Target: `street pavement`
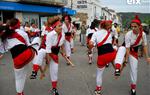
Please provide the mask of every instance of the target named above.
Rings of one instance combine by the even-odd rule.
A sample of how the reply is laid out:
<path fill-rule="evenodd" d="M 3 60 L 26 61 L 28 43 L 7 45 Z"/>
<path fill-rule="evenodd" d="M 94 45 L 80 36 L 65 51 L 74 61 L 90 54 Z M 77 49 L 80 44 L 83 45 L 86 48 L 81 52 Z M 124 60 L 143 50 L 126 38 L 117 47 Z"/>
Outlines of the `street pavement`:
<path fill-rule="evenodd" d="M 75 51 L 72 55 L 71 59 L 72 61 L 75 65 L 75 67 L 68 66 L 67 67 L 66 62 L 62 56 L 60 55 L 59 65 L 58 90 L 60 94 L 61 95 L 94 95 L 94 91 L 96 83 L 95 79 L 96 77 L 96 60 L 97 52 L 96 54 L 96 49 L 95 47 L 93 63 L 94 64 L 90 65 L 88 64 L 87 49 L 85 46 L 81 46 L 77 38 L 75 41 Z M 103 95 L 130 95 L 130 82 L 129 69 L 130 71 L 129 65 L 126 66 L 123 71 L 121 75 L 122 76 L 117 79 L 115 79 L 114 74 L 114 70 L 111 64 L 110 64 L 108 68 L 105 69 L 103 76 Z M 9 52 L 7 52 L 4 56 L 2 60 L 0 60 L 0 95 L 16 95 L 15 84 L 13 65 L 12 59 Z M 46 77 L 42 80 L 39 79 L 40 73 L 39 71 L 38 75 L 39 75 L 37 79 L 33 80 L 29 79 L 32 69 L 32 63 L 30 63 L 28 67 L 28 73 L 26 82 L 24 90 L 25 95 L 50 95 L 49 92 L 51 88 L 51 84 L 49 74 L 49 70 L 47 70 L 46 75 Z M 139 58 L 138 71 L 137 91 L 137 95 L 150 95 L 150 65 L 148 65 L 145 61 L 143 57 Z M 120 38 L 122 42 L 123 40 L 123 34 L 121 34 Z M 150 38 L 148 34 L 148 43 L 150 42 Z"/>

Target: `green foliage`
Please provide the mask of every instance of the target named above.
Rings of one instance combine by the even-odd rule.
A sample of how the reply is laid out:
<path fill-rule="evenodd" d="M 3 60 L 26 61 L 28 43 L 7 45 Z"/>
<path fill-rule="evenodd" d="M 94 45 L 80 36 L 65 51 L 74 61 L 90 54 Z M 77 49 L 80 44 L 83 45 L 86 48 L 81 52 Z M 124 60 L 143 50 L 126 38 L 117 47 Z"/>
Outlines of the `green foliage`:
<path fill-rule="evenodd" d="M 145 17 L 143 20 L 143 22 L 149 25 L 150 25 L 150 17 Z"/>
<path fill-rule="evenodd" d="M 146 24 L 150 25 L 150 14 L 148 13 L 119 13 L 117 14 L 121 15 L 123 28 L 128 28 L 132 19 L 134 19 L 134 16 L 137 15 L 138 15 L 140 19 L 142 22 L 142 23 L 146 23 Z"/>

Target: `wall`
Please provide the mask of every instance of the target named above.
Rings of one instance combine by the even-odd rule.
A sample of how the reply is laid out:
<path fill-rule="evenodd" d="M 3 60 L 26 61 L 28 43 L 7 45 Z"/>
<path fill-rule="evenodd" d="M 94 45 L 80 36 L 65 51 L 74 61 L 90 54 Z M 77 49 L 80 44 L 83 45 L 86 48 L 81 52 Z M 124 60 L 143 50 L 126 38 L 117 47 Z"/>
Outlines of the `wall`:
<path fill-rule="evenodd" d="M 84 17 L 85 19 L 85 14 L 87 14 L 87 18 L 86 22 L 87 20 L 87 25 L 90 25 L 91 23 L 95 18 L 96 17 L 98 19 L 100 19 L 101 14 L 101 10 L 100 1 L 98 0 L 72 0 L 73 2 L 72 1 L 73 5 L 72 3 L 72 9 L 76 10 L 79 14 L 80 12 L 80 17 L 81 17 L 82 12 L 83 14 L 83 18 L 80 18 L 81 19 L 79 20 L 83 20 Z M 71 8 L 71 0 L 68 0 L 68 5 L 66 6 Z"/>

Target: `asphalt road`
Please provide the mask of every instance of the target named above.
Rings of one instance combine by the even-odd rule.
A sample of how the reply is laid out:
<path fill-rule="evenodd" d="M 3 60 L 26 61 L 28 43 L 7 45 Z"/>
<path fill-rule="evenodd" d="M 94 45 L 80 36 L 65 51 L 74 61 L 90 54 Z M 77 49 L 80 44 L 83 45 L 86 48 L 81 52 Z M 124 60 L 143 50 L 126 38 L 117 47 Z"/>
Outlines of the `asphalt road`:
<path fill-rule="evenodd" d="M 73 69 L 71 66 L 66 66 L 66 61 L 60 56 L 59 75 L 58 86 L 58 90 L 60 94 L 61 95 L 94 95 L 94 91 L 96 83 L 95 81 L 96 75 L 96 55 L 97 57 L 96 48 L 95 50 L 93 64 L 91 65 L 88 64 L 88 59 L 86 51 L 86 47 L 80 46 L 80 45 L 77 39 L 76 42 L 75 47 L 75 51 L 72 55 L 71 59 L 75 66 Z M 103 95 L 129 95 L 130 89 L 130 84 L 129 69 L 130 71 L 129 65 L 126 66 L 123 71 L 120 78 L 119 79 L 115 79 L 114 74 L 114 70 L 111 65 L 109 67 L 105 69 L 103 76 Z M 4 55 L 4 56 L 2 60 L 0 60 L 0 95 L 16 95 L 15 87 L 15 83 L 13 67 L 12 59 L 9 52 Z M 46 77 L 42 80 L 39 79 L 35 80 L 30 80 L 29 77 L 30 73 L 31 75 L 32 63 L 30 63 L 28 70 L 28 78 L 27 76 L 26 84 L 24 90 L 25 95 L 50 95 L 49 92 L 51 88 L 51 84 L 49 74 L 49 70 L 47 70 L 46 75 Z M 149 65 L 145 62 L 144 58 L 139 58 L 138 74 L 137 91 L 137 95 L 150 95 L 150 65 Z M 148 42 L 150 42 L 150 38 L 148 34 Z M 120 39 L 123 39 L 123 36 L 121 35 Z"/>

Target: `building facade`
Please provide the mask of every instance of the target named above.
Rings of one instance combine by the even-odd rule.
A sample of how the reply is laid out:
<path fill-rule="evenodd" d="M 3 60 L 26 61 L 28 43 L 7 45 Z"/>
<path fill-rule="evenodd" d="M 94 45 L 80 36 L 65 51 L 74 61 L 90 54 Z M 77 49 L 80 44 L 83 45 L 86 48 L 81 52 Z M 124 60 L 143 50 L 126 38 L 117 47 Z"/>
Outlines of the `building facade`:
<path fill-rule="evenodd" d="M 88 26 L 89 25 L 90 25 L 91 22 L 96 18 L 96 19 L 100 19 L 101 15 L 101 9 L 100 0 L 68 0 L 68 2 L 67 7 L 71 8 L 77 11 L 77 17 L 79 17 L 81 21 L 82 23 L 82 21 L 86 21 Z"/>
<path fill-rule="evenodd" d="M 43 22 L 46 21 L 48 16 L 50 16 L 60 14 L 66 13 L 70 15 L 75 15 L 76 13 L 76 11 L 74 10 L 69 9 L 71 8 L 63 7 L 67 4 L 67 0 L 3 0 L 1 1 L 0 2 L 0 21 L 3 21 L 5 23 L 7 20 L 12 18 L 15 17 L 19 18 L 19 19 L 22 23 L 23 25 L 25 22 L 34 23 L 38 25 L 38 26 L 42 26 Z"/>

